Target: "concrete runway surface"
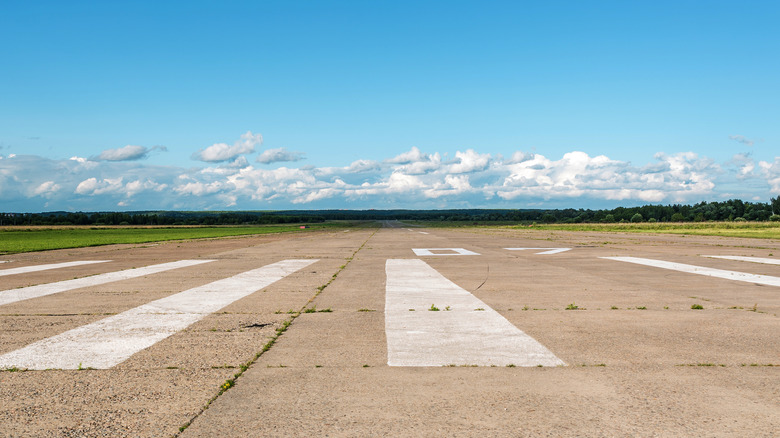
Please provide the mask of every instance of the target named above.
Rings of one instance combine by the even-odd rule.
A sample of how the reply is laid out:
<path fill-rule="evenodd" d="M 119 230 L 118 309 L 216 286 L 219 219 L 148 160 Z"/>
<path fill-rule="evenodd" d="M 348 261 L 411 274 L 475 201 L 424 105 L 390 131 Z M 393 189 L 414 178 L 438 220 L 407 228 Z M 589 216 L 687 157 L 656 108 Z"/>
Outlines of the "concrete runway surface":
<path fill-rule="evenodd" d="M 383 228 L 138 245 L 122 245 L 0 256 L 0 294 L 0 436 L 147 436 L 151 437 L 278 436 L 421 436 L 780 437 L 780 241 L 750 239 L 493 229 L 423 229 L 388 221 Z"/>

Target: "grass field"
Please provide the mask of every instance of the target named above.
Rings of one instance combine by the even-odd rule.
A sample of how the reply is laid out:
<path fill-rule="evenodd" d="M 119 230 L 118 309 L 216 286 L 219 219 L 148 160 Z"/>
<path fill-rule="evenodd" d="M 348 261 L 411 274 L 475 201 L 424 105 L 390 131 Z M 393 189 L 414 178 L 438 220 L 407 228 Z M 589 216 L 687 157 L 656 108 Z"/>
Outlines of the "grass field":
<path fill-rule="evenodd" d="M 497 227 L 514 229 L 576 231 L 588 232 L 657 233 L 735 237 L 770 239 L 780 239 L 780 222 L 707 222 L 685 223 L 620 223 L 598 224 L 533 224 L 533 225 L 502 222 L 498 223 L 446 222 L 430 222 L 408 221 L 416 225 L 438 228 Z"/>
<path fill-rule="evenodd" d="M 532 229 L 572 231 L 609 232 L 654 233 L 735 237 L 773 239 L 780 239 L 780 223 L 776 222 L 699 222 L 697 223 L 626 223 L 604 224 L 535 224 Z M 514 226 L 511 228 L 529 228 L 526 226 Z"/>
<path fill-rule="evenodd" d="M 215 238 L 289 232 L 304 232 L 334 228 L 340 228 L 356 225 L 347 223 L 330 222 L 321 224 L 313 224 L 305 231 L 298 225 L 236 226 L 208 227 L 52 227 L 30 228 L 9 227 L 0 229 L 0 254 L 6 254 L 116 244 L 134 244 L 175 240 L 183 240 Z"/>

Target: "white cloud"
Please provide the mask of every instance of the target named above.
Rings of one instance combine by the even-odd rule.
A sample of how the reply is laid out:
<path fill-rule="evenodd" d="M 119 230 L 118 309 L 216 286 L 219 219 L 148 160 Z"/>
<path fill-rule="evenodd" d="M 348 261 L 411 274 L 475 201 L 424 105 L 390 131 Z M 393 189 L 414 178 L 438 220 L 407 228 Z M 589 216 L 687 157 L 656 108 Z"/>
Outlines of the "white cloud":
<path fill-rule="evenodd" d="M 451 165 L 448 170 L 451 173 L 467 173 L 485 170 L 490 162 L 490 154 L 479 154 L 470 148 L 466 152 L 456 152 L 456 158 L 457 162 Z"/>
<path fill-rule="evenodd" d="M 41 196 L 48 197 L 54 194 L 59 191 L 62 187 L 58 184 L 53 181 L 45 181 L 39 185 L 33 190 L 32 194 L 35 196 Z"/>
<path fill-rule="evenodd" d="M 516 164 L 533 159 L 534 157 L 534 153 L 527 153 L 519 151 L 515 151 L 509 160 L 505 161 L 506 164 Z"/>
<path fill-rule="evenodd" d="M 755 142 L 754 140 L 749 139 L 742 135 L 731 135 L 730 134 L 729 139 L 736 141 L 742 144 L 744 144 L 748 146 L 753 146 Z"/>
<path fill-rule="evenodd" d="M 85 180 L 78 184 L 75 191 L 76 194 L 85 195 L 99 195 L 115 193 L 121 193 L 123 190 L 122 177 L 114 178 L 107 178 L 100 180 L 94 177 Z"/>
<path fill-rule="evenodd" d="M 255 146 L 262 144 L 263 139 L 261 134 L 253 134 L 251 131 L 247 131 L 232 146 L 224 143 L 217 143 L 204 149 L 200 150 L 193 155 L 194 159 L 206 162 L 212 162 L 212 163 L 229 161 L 234 159 L 240 155 L 252 153 L 255 151 Z"/>
<path fill-rule="evenodd" d="M 385 161 L 384 163 L 400 165 L 398 166 L 391 166 L 391 168 L 405 173 L 411 175 L 420 175 L 439 170 L 442 168 L 442 159 L 440 153 L 428 154 L 422 154 L 418 148 L 414 147 L 409 151 L 399 155 L 391 159 Z"/>
<path fill-rule="evenodd" d="M 741 153 L 733 156 L 731 160 L 725 164 L 732 166 L 737 167 L 737 178 L 742 179 L 750 178 L 754 176 L 755 164 L 754 160 L 752 158 L 750 153 Z"/>
<path fill-rule="evenodd" d="M 75 193 L 83 195 L 89 194 L 93 192 L 97 186 L 98 183 L 96 178 L 92 177 L 85 180 L 78 184 L 76 188 Z"/>
<path fill-rule="evenodd" d="M 770 186 L 770 192 L 774 195 L 780 195 L 780 157 L 775 157 L 774 162 L 760 161 L 759 166 L 762 175 Z"/>
<path fill-rule="evenodd" d="M 349 165 L 346 169 L 346 173 L 360 173 L 381 170 L 380 164 L 376 162 L 371 160 L 356 160 Z"/>
<path fill-rule="evenodd" d="M 301 152 L 297 152 L 287 151 L 286 148 L 277 148 L 275 149 L 269 149 L 264 151 L 257 157 L 256 161 L 263 164 L 270 164 L 280 162 L 296 162 L 304 159 L 305 155 Z"/>
<path fill-rule="evenodd" d="M 124 147 L 116 149 L 108 149 L 103 151 L 96 157 L 91 159 L 95 161 L 133 161 L 146 158 L 151 151 L 156 150 L 168 150 L 162 146 L 158 146 L 151 148 L 152 149 L 142 146 L 132 145 L 128 145 Z"/>
<path fill-rule="evenodd" d="M 426 160 L 428 156 L 421 153 L 421 151 L 416 147 L 412 147 L 410 151 L 400 154 L 393 158 L 386 160 L 387 163 L 398 164 L 406 164 L 414 162 L 422 161 Z"/>

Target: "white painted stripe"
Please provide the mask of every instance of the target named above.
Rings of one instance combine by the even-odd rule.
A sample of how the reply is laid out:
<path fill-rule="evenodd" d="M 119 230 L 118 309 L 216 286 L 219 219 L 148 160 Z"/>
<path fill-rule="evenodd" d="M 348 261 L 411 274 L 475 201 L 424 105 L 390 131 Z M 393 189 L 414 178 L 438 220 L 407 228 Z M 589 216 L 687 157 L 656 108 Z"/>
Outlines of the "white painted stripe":
<path fill-rule="evenodd" d="M 386 261 L 386 300 L 385 315 L 388 356 L 388 366 L 433 366 L 460 365 L 503 366 L 512 364 L 518 366 L 556 366 L 565 364 L 540 343 L 517 328 L 497 312 L 470 293 L 456 285 L 421 260 L 391 259 Z M 428 311 L 433 303 L 441 311 Z"/>
<path fill-rule="evenodd" d="M 241 298 L 245 297 L 318 260 L 286 260 L 160 299 L 127 311 L 31 344 L 21 349 L 0 356 L 0 368 L 49 369 L 76 369 L 81 366 L 102 369 L 110 368 L 124 361 L 137 352 L 149 347 Z"/>
<path fill-rule="evenodd" d="M 419 233 L 421 234 L 428 235 L 429 233 L 428 232 L 424 232 L 420 231 Z"/>
<path fill-rule="evenodd" d="M 0 291 L 0 305 L 2 305 L 62 292 L 80 288 L 87 287 L 159 273 L 169 270 L 211 262 L 214 260 L 183 260 L 139 268 L 120 271 L 58 282 L 26 287 Z"/>
<path fill-rule="evenodd" d="M 413 252 L 418 256 L 447 256 L 470 255 L 481 255 L 478 253 L 474 252 L 461 248 L 412 248 Z M 433 251 L 449 251 L 446 253 L 436 253 Z"/>
<path fill-rule="evenodd" d="M 94 261 L 76 261 L 53 264 L 48 264 L 22 267 L 0 270 L 0 276 L 4 276 L 25 273 L 48 270 L 91 264 L 110 262 L 107 260 L 96 260 Z"/>
<path fill-rule="evenodd" d="M 573 248 L 505 248 L 505 250 L 515 251 L 530 250 L 547 250 L 540 252 L 534 254 L 538 255 L 550 255 L 559 253 L 571 250 Z"/>
<path fill-rule="evenodd" d="M 754 274 L 703 267 L 693 265 L 649 259 L 630 257 L 600 257 L 603 259 L 613 260 L 638 264 L 689 273 L 738 281 L 774 286 L 780 286 L 780 278 L 771 276 Z"/>
<path fill-rule="evenodd" d="M 703 257 L 723 259 L 730 260 L 743 261 L 766 264 L 780 265 L 780 260 L 776 259 L 762 258 L 756 257 L 734 256 L 703 255 Z"/>

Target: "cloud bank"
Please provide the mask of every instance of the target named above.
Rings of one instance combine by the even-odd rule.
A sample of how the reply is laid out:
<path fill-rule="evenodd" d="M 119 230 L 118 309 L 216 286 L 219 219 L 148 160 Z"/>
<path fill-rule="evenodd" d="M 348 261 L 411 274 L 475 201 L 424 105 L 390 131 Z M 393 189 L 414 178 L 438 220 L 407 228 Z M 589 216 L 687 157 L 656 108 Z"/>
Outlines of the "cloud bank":
<path fill-rule="evenodd" d="M 54 160 L 33 155 L 0 156 L 0 200 L 8 211 L 185 209 L 386 208 L 600 208 L 609 206 L 654 203 L 684 203 L 734 198 L 761 200 L 780 193 L 780 156 L 771 161 L 754 161 L 750 154 L 737 154 L 728 163 L 719 163 L 691 152 L 670 154 L 658 153 L 640 165 L 577 151 L 569 152 L 558 158 L 518 151 L 508 158 L 470 149 L 456 152 L 452 158 L 438 152 L 426 153 L 414 147 L 403 153 L 380 161 L 356 160 L 341 167 L 287 166 L 268 168 L 254 166 L 243 156 L 262 142 L 261 135 L 247 132 L 232 146 L 217 144 L 197 152 L 202 161 L 222 164 L 191 168 L 146 165 L 136 160 L 150 151 L 140 147 L 128 147 L 105 151 L 93 159 L 76 157 L 66 160 Z M 300 160 L 301 155 L 280 148 L 266 150 L 256 160 L 266 164 Z"/>

